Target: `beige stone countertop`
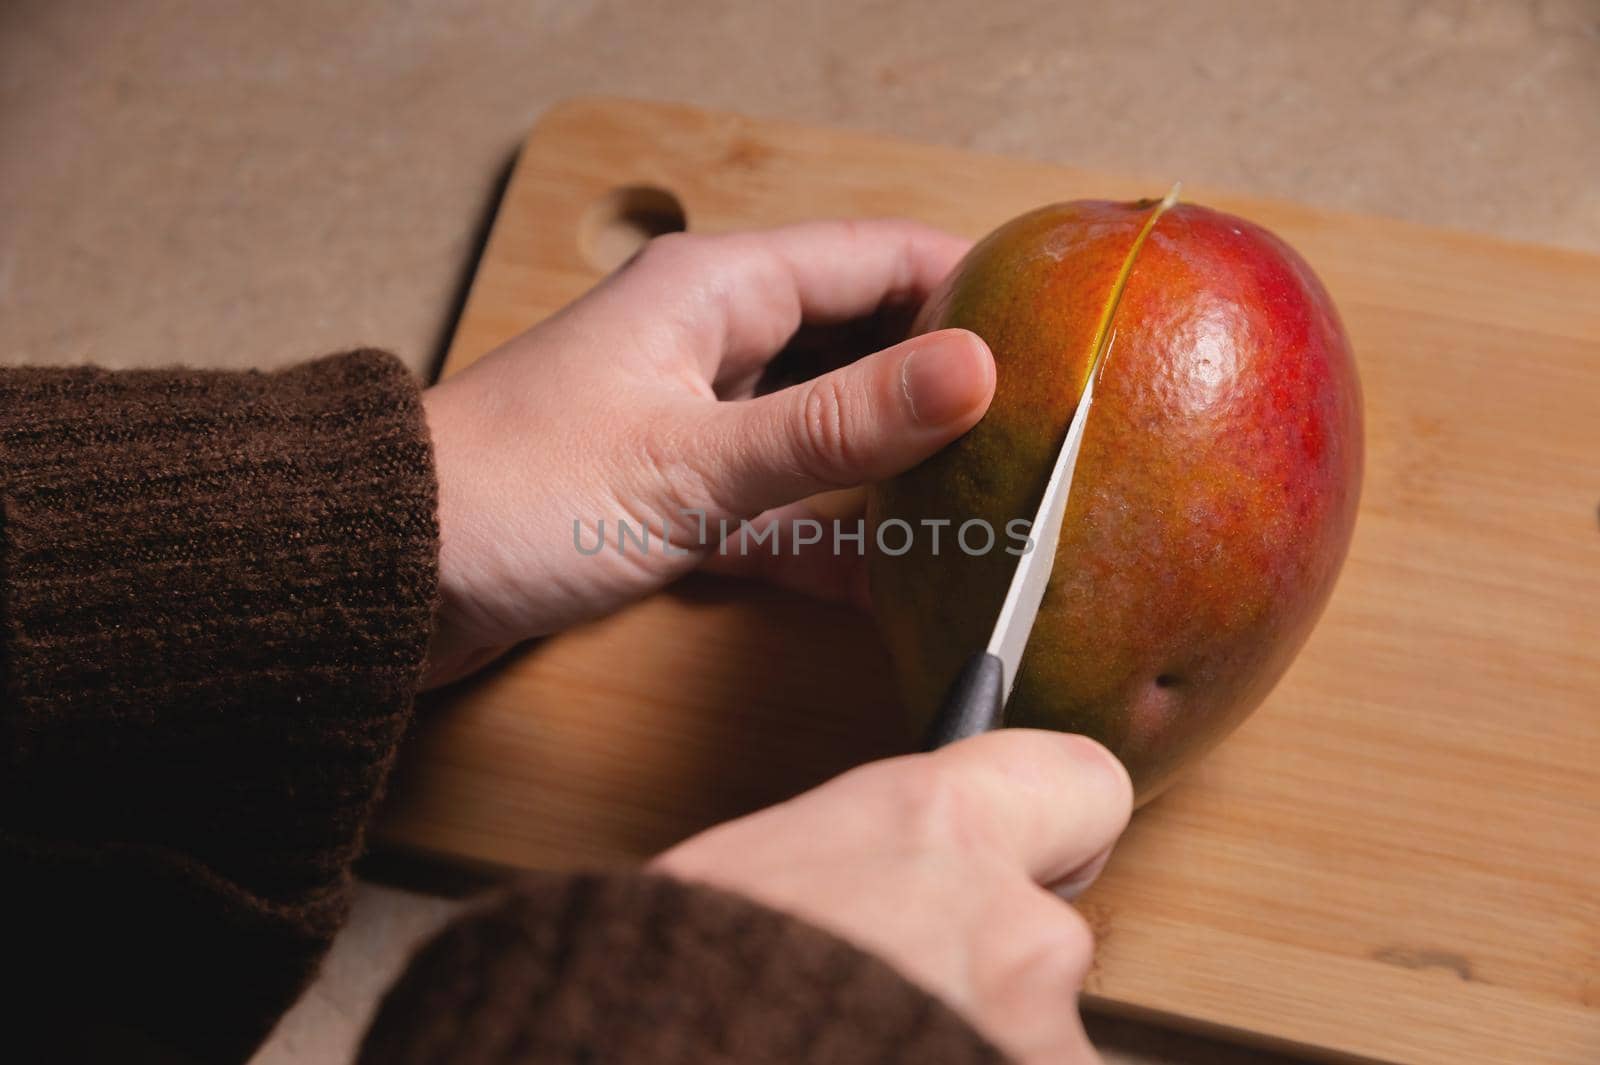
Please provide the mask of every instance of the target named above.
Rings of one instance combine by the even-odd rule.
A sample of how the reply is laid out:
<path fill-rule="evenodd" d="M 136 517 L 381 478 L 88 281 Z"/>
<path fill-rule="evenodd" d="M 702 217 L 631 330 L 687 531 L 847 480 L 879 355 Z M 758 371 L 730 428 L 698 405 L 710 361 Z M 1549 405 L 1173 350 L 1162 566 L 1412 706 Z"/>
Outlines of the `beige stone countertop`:
<path fill-rule="evenodd" d="M 586 92 L 667 99 L 1198 184 L 1600 252 L 1600 0 L 1352 2 L 1254 2 L 859 0 L 851 3 L 570 0 L 277 0 L 10 0 L 0 5 L 0 361 L 273 366 L 360 344 L 388 347 L 425 375 L 436 366 L 493 208 L 497 183 L 524 133 L 552 101 Z M 323 976 L 257 1060 L 318 1065 L 346 1060 L 375 997 L 407 947 L 456 904 L 368 882 Z M 1093 1024 L 1109 1062 L 1254 1063 L 1288 1060 L 1121 1021 Z"/>

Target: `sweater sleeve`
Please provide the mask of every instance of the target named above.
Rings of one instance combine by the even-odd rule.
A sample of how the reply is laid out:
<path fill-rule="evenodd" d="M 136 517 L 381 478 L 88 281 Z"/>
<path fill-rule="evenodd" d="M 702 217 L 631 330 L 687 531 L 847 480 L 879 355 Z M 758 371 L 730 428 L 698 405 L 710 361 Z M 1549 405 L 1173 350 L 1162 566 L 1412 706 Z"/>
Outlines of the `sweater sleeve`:
<path fill-rule="evenodd" d="M 436 580 L 437 527 L 429 445 L 416 384 L 393 357 L 363 350 L 274 373 L 19 368 L 0 370 L 0 880 L 4 885 L 4 957 L 14 977 L 8 1008 L 30 1038 L 50 1040 L 48 1060 L 143 1060 L 135 1053 L 217 1063 L 245 1059 L 308 979 L 344 914 L 350 866 L 406 721 L 428 637 Z"/>
<path fill-rule="evenodd" d="M 359 1065 L 565 1065 L 600 1062 L 610 1065 L 1001 1065 L 1003 1056 L 956 1013 L 878 959 L 807 923 L 713 888 L 642 874 L 551 876 L 533 877 L 487 907 L 460 918 L 420 951 L 380 1007 L 360 1054 Z"/>

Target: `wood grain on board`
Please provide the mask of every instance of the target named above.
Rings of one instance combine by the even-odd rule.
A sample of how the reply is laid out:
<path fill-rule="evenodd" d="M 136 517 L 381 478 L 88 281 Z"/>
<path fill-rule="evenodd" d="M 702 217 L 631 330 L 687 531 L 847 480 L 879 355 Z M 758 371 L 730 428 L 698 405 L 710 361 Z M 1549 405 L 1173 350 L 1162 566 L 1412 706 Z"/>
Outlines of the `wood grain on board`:
<path fill-rule="evenodd" d="M 1355 345 L 1367 400 L 1368 468 L 1354 546 L 1332 603 L 1296 665 L 1253 719 L 1134 822 L 1105 876 L 1081 904 L 1100 935 L 1091 996 L 1100 1005 L 1349 1058 L 1408 1063 L 1600 1062 L 1600 259 L 1568 252 L 1188 188 L 1184 197 L 1245 215 L 1277 231 L 1305 255 L 1333 292 Z M 429 711 L 393 785 L 380 839 L 475 864 L 551 867 L 634 863 L 698 828 L 788 796 L 852 764 L 908 745 L 872 624 L 851 612 L 760 587 L 702 580 L 522 651 Z M 1022 211 L 1061 198 L 1158 196 L 1178 174 L 1136 180 L 681 107 L 616 100 L 575 100 L 546 114 L 517 161 L 445 367 L 451 373 L 584 292 L 630 247 L 630 232 L 681 207 L 691 230 L 710 232 L 831 216 L 909 215 L 975 237 Z"/>

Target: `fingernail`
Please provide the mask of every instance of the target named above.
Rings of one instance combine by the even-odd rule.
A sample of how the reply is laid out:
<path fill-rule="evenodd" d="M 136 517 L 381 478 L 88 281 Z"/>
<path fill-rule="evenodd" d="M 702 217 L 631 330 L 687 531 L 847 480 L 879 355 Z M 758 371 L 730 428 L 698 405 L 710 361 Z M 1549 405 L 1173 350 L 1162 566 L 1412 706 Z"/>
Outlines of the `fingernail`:
<path fill-rule="evenodd" d="M 948 330 L 909 341 L 912 350 L 902 364 L 901 383 L 915 421 L 929 427 L 943 426 L 969 415 L 981 404 L 989 389 L 991 366 L 988 354 L 972 334 L 956 330 Z"/>
<path fill-rule="evenodd" d="M 1095 882 L 1108 863 L 1111 853 L 1109 848 L 1088 864 L 1073 874 L 1067 879 L 1052 886 L 1051 890 L 1066 901 L 1074 901 Z"/>

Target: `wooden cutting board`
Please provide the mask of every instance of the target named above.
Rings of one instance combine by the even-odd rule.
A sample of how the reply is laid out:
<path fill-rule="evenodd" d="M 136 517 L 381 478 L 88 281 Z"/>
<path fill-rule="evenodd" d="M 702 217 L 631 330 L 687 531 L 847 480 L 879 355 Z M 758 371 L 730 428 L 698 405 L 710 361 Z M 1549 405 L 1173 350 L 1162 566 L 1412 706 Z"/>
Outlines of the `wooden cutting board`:
<path fill-rule="evenodd" d="M 1359 1059 L 1393 1062 L 1600 1063 L 1600 260 L 1585 255 L 1189 188 L 1185 197 L 1248 216 L 1275 230 L 1305 254 L 1338 300 L 1358 354 L 1367 403 L 1368 470 L 1354 547 L 1331 605 L 1296 665 L 1256 716 L 1172 791 L 1137 816 L 1105 877 L 1083 903 L 1101 943 L 1089 991 L 1100 1004 Z M 907 746 L 872 625 L 852 613 L 762 588 L 705 580 L 522 652 L 429 711 L 396 779 L 380 835 L 388 843 L 495 866 L 556 867 L 634 863 L 698 828 L 785 797 L 851 764 Z M 669 227 L 680 207 L 691 230 L 710 232 L 830 216 L 910 215 L 975 237 L 1023 210 L 1061 198 L 1158 196 L 1177 174 L 1132 179 L 659 104 L 579 99 L 548 112 L 531 135 L 512 176 L 445 368 L 451 373 L 584 292 L 647 231 Z"/>

